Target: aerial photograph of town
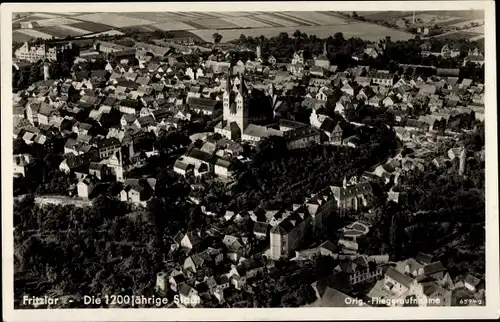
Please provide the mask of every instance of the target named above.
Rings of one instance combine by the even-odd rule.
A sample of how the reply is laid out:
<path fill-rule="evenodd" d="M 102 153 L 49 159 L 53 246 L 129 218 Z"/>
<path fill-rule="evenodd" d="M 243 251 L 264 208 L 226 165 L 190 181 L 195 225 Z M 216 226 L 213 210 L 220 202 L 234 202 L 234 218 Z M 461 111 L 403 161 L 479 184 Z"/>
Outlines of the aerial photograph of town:
<path fill-rule="evenodd" d="M 485 12 L 481 10 L 459 11 L 352 11 L 76 12 L 15 12 L 12 17 L 12 53 L 14 309 L 113 308 L 227 308 L 485 306 L 485 213 Z"/>

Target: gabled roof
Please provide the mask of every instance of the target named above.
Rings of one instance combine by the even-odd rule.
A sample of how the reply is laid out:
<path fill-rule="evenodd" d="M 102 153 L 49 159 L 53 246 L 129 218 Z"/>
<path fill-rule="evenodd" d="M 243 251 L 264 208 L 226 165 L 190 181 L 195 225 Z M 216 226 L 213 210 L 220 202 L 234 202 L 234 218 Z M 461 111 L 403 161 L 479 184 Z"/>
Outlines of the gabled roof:
<path fill-rule="evenodd" d="M 446 271 L 446 269 L 439 260 L 435 262 L 431 263 L 424 266 L 424 273 L 425 275 L 429 275 L 444 271 Z"/>
<path fill-rule="evenodd" d="M 409 288 L 413 281 L 414 280 L 410 277 L 400 272 L 391 266 L 386 272 L 386 276 L 387 276 L 399 283 Z"/>

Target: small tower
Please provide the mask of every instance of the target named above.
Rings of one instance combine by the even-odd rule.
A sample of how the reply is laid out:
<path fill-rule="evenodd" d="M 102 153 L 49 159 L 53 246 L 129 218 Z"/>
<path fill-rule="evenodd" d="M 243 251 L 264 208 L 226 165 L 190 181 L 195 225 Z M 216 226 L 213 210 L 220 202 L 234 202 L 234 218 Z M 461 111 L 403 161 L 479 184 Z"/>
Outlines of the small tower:
<path fill-rule="evenodd" d="M 459 158 L 459 175 L 462 176 L 463 176 L 465 172 L 466 160 L 466 152 L 465 147 L 462 147 L 461 150 Z"/>
<path fill-rule="evenodd" d="M 347 188 L 347 180 L 346 176 L 344 176 L 343 183 L 343 187 L 344 189 Z"/>
<path fill-rule="evenodd" d="M 134 140 L 131 140 L 131 142 L 129 146 L 129 159 L 132 159 L 133 158 L 135 154 L 134 145 Z"/>
<path fill-rule="evenodd" d="M 168 277 L 166 273 L 165 272 L 161 272 L 157 274 L 156 283 L 156 291 L 161 294 L 165 294 L 168 288 Z"/>
<path fill-rule="evenodd" d="M 257 60 L 261 58 L 261 47 L 262 46 L 258 45 L 257 44 L 256 51 Z"/>
<path fill-rule="evenodd" d="M 115 169 L 115 174 L 117 183 L 118 182 L 124 182 L 124 175 L 123 166 L 122 153 L 121 148 L 120 148 L 117 153 L 118 153 L 118 160 L 119 164 L 118 165 Z"/>
<path fill-rule="evenodd" d="M 43 64 L 43 70 L 44 80 L 49 80 L 50 78 L 50 72 L 49 65 L 47 61 L 46 60 Z"/>

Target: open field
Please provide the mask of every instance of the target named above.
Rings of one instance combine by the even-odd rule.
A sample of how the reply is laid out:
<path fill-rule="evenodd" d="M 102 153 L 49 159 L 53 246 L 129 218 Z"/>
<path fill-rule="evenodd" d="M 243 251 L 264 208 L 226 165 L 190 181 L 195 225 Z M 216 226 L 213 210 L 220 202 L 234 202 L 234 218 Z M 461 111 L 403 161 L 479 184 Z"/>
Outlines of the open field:
<path fill-rule="evenodd" d="M 378 40 L 385 37 L 386 35 L 391 36 L 392 41 L 403 40 L 407 40 L 413 38 L 411 34 L 381 26 L 362 23 L 352 23 L 352 24 L 333 26 L 306 26 L 294 27 L 272 28 L 241 29 L 229 30 L 192 30 L 191 32 L 198 36 L 206 41 L 212 41 L 212 33 L 217 32 L 223 36 L 223 41 L 228 41 L 236 39 L 242 34 L 249 36 L 256 37 L 263 35 L 266 37 L 273 37 L 282 32 L 286 32 L 291 36 L 297 29 L 308 34 L 313 34 L 321 38 L 326 38 L 338 32 L 342 32 L 345 38 L 358 37 L 367 40 Z"/>
<path fill-rule="evenodd" d="M 475 32 L 463 31 L 455 31 L 457 32 L 452 32 L 440 35 L 435 36 L 434 38 L 445 39 L 451 39 L 449 40 L 456 39 L 464 39 L 471 40 L 471 39 L 484 37 L 484 33 Z"/>
<path fill-rule="evenodd" d="M 365 17 L 366 20 L 374 21 L 375 20 L 387 20 L 400 18 L 407 17 L 411 17 L 413 13 L 412 11 L 357 11 L 358 15 Z M 469 10 L 471 11 L 426 11 L 416 12 L 416 15 L 423 15 L 421 14 L 436 16 L 445 17 L 464 18 L 469 20 L 476 19 L 484 19 L 484 14 L 480 11 L 475 11 Z"/>
<path fill-rule="evenodd" d="M 452 27 L 460 28 L 464 28 L 470 26 L 475 23 L 484 24 L 484 20 L 476 19 L 478 20 L 468 20 L 453 24 Z"/>
<path fill-rule="evenodd" d="M 94 13 L 69 13 L 65 14 L 53 13 L 32 13 L 21 19 L 25 21 L 37 22 L 40 28 L 26 29 L 20 29 L 13 32 L 13 40 L 20 42 L 39 37 L 44 38 L 64 38 L 68 36 L 84 36 L 116 30 L 124 32 L 128 30 L 136 30 L 140 32 L 148 32 L 159 30 L 175 33 L 182 32 L 211 42 L 213 32 L 219 32 L 223 37 L 223 41 L 228 41 L 237 38 L 243 33 L 249 36 L 275 36 L 282 32 L 292 33 L 298 29 L 303 32 L 321 37 L 327 37 L 337 32 L 343 32 L 345 37 L 358 37 L 370 40 L 375 40 L 389 35 L 395 40 L 402 40 L 412 38 L 411 34 L 364 22 L 355 21 L 342 17 L 339 13 L 331 12 L 305 12 L 283 11 L 280 12 L 136 12 Z M 379 14 L 389 14 L 385 12 Z"/>

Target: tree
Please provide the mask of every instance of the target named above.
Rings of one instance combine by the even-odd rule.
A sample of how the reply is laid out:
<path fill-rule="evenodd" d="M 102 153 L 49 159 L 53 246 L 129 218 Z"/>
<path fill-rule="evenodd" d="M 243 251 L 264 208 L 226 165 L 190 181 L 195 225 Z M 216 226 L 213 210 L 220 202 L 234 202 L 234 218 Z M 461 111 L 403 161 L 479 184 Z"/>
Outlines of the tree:
<path fill-rule="evenodd" d="M 342 32 L 338 32 L 334 34 L 334 38 L 337 43 L 342 42 L 344 41 L 344 37 Z"/>
<path fill-rule="evenodd" d="M 300 30 L 297 29 L 293 34 L 293 37 L 298 38 L 300 38 L 302 34 Z"/>
<path fill-rule="evenodd" d="M 213 34 L 212 37 L 214 39 L 214 43 L 216 44 L 220 43 L 223 37 L 218 33 L 217 32 Z"/>

